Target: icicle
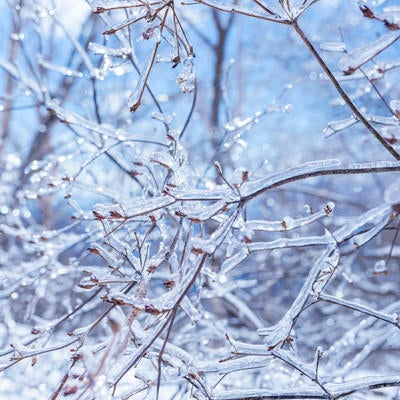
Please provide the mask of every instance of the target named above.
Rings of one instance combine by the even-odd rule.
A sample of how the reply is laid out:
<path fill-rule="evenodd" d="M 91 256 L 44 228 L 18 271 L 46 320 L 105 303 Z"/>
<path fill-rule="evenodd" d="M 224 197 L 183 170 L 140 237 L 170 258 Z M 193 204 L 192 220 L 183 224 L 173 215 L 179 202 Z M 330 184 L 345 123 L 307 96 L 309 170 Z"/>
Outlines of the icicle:
<path fill-rule="evenodd" d="M 342 52 L 346 51 L 346 46 L 344 42 L 324 42 L 320 44 L 320 49 L 325 51 L 334 52 Z"/>
<path fill-rule="evenodd" d="M 159 43 L 154 43 L 152 52 L 148 56 L 146 61 L 142 69 L 135 89 L 130 96 L 128 100 L 128 105 L 131 112 L 135 112 L 139 107 L 141 103 L 144 90 L 152 67 L 155 59 L 155 55 L 157 51 Z"/>
<path fill-rule="evenodd" d="M 154 152 L 150 160 L 152 162 L 156 164 L 158 164 L 172 171 L 179 167 L 179 166 L 172 156 L 169 153 L 165 152 Z"/>
<path fill-rule="evenodd" d="M 193 248 L 199 249 L 203 252 L 210 254 L 214 253 L 214 252 L 220 245 L 226 236 L 228 231 L 233 223 L 237 217 L 237 214 L 234 213 L 210 235 L 210 237 L 206 239 L 202 238 L 194 238 L 192 244 L 193 242 Z"/>
<path fill-rule="evenodd" d="M 357 49 L 342 57 L 339 63 L 339 68 L 346 74 L 351 74 L 367 62 L 369 61 L 384 50 L 390 46 L 400 38 L 400 34 L 396 31 L 383 35 L 373 42 L 371 42 L 364 46 Z"/>
<path fill-rule="evenodd" d="M 104 55 L 118 57 L 122 57 L 130 54 L 132 50 L 128 48 L 111 48 L 94 42 L 90 42 L 88 46 L 89 50 L 93 52 L 94 54 L 99 55 Z"/>
<path fill-rule="evenodd" d="M 98 212 L 102 216 L 105 218 L 111 217 L 113 212 L 116 212 L 124 216 L 124 213 L 131 218 L 134 216 L 141 216 L 169 206 L 175 203 L 175 200 L 170 198 L 169 196 L 160 196 L 154 198 L 146 199 L 146 201 L 141 204 L 138 204 L 138 200 L 130 203 L 124 203 L 122 208 L 117 206 L 113 204 L 109 205 L 99 204 L 94 207 L 94 211 Z"/>
<path fill-rule="evenodd" d="M 162 122 L 166 124 L 171 124 L 174 119 L 176 115 L 175 113 L 167 115 L 159 112 L 153 112 L 152 114 L 152 118 Z"/>
<path fill-rule="evenodd" d="M 218 214 L 224 210 L 226 206 L 226 202 L 224 200 L 220 200 L 210 205 L 199 205 L 196 207 L 192 204 L 185 204 L 179 209 L 179 213 L 186 216 L 193 222 L 201 222 L 206 221 Z"/>
<path fill-rule="evenodd" d="M 357 233 L 366 231 L 366 238 L 368 237 L 368 233 L 371 229 L 377 225 L 385 225 L 390 217 L 391 213 L 391 209 L 389 206 L 385 205 L 370 210 L 357 218 L 352 218 L 350 222 L 344 225 L 340 228 L 336 230 L 333 234 L 339 244 L 347 239 L 353 237 Z M 356 237 L 362 242 L 357 241 L 360 245 L 364 240 L 362 234 L 362 233 Z"/>
<path fill-rule="evenodd" d="M 62 66 L 56 65 L 45 60 L 40 56 L 38 56 L 38 62 L 43 68 L 61 73 L 63 75 L 73 77 L 80 78 L 84 77 L 82 72 L 73 70 L 64 66 Z"/>
<path fill-rule="evenodd" d="M 234 268 L 239 264 L 245 259 L 246 259 L 249 254 L 247 247 L 243 246 L 241 246 L 239 252 L 232 256 L 228 258 L 222 263 L 221 268 L 221 272 L 226 274 Z"/>
<path fill-rule="evenodd" d="M 281 221 L 265 221 L 261 220 L 247 221 L 246 224 L 246 228 L 257 231 L 269 231 L 271 232 L 292 230 L 309 224 L 321 218 L 331 215 L 334 209 L 335 205 L 333 202 L 328 202 L 323 208 L 323 209 L 309 216 L 303 218 L 291 219 L 287 219 L 290 217 L 286 217 Z"/>
<path fill-rule="evenodd" d="M 279 172 L 257 180 L 249 181 L 245 182 L 241 188 L 241 193 L 243 196 L 247 196 L 280 181 L 282 181 L 301 174 L 301 175 L 318 171 L 330 170 L 336 167 L 336 168 L 340 166 L 340 161 L 336 159 L 331 159 L 329 160 L 313 161 L 296 166 L 297 167 L 290 168 L 282 172 Z"/>
<path fill-rule="evenodd" d="M 352 126 L 358 122 L 358 121 L 352 114 L 352 116 L 348 118 L 343 120 L 333 121 L 328 123 L 327 128 L 323 129 L 324 137 L 327 138 L 338 132 L 348 128 Z"/>
<path fill-rule="evenodd" d="M 195 72 L 192 59 L 188 58 L 183 61 L 183 62 L 181 70 L 178 75 L 176 79 L 176 83 L 183 93 L 190 93 L 194 90 L 195 86 Z"/>

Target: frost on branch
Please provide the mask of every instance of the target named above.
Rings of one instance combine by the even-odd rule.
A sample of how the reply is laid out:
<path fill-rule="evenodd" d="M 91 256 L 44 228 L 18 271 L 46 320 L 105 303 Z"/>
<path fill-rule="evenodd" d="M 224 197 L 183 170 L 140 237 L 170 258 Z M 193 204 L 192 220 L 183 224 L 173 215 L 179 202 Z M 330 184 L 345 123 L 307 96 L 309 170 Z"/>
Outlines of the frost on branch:
<path fill-rule="evenodd" d="M 398 8 L 385 2 L 364 2 L 360 10 L 356 1 L 227 1 L 199 0 L 194 2 L 119 0 L 74 1 L 69 5 L 42 0 L 35 2 L 3 2 L 0 97 L 0 395 L 1 399 L 111 399 L 376 398 L 395 399 L 399 392 L 398 344 L 400 324 L 399 275 L 400 156 L 399 149 Z"/>
<path fill-rule="evenodd" d="M 392 32 L 387 34 L 383 35 L 373 42 L 359 48 L 342 57 L 339 63 L 339 68 L 346 74 L 351 74 L 361 67 L 376 56 L 394 43 L 400 38 L 400 34 L 397 32 Z"/>

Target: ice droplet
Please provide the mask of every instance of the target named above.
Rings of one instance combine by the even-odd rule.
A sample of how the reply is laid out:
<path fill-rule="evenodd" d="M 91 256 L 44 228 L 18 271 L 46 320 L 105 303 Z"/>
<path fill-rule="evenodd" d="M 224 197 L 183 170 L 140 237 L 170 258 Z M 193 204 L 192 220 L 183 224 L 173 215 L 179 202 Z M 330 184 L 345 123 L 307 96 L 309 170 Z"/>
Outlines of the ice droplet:
<path fill-rule="evenodd" d="M 294 224 L 294 220 L 291 217 L 287 216 L 285 217 L 284 217 L 281 223 L 284 230 L 288 230 L 292 228 Z"/>
<path fill-rule="evenodd" d="M 220 273 L 218 276 L 218 281 L 222 284 L 226 283 L 228 280 L 227 275 L 223 274 L 225 273 Z"/>
<path fill-rule="evenodd" d="M 387 273 L 387 266 L 385 260 L 379 260 L 379 261 L 375 263 L 373 273 L 374 275 Z"/>
<path fill-rule="evenodd" d="M 9 208 L 6 206 L 1 206 L 0 209 L 0 214 L 6 215 L 9 211 Z"/>

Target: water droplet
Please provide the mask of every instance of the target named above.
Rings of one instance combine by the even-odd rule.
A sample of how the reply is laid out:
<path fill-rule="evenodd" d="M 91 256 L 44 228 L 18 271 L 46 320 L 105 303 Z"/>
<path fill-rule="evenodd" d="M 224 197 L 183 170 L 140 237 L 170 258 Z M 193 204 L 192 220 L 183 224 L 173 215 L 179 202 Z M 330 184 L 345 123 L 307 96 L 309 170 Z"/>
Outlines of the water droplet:
<path fill-rule="evenodd" d="M 122 66 L 118 66 L 114 68 L 113 67 L 113 71 L 116 76 L 120 76 L 124 75 L 125 71 L 125 70 Z"/>
<path fill-rule="evenodd" d="M 0 209 L 0 214 L 6 215 L 4 214 L 7 214 L 9 212 L 9 208 L 6 206 L 1 206 Z"/>
<path fill-rule="evenodd" d="M 287 216 L 283 218 L 282 225 L 282 226 L 284 230 L 288 230 L 292 228 L 294 225 L 294 221 L 291 217 Z"/>
<path fill-rule="evenodd" d="M 41 383 L 43 384 L 40 384 L 38 388 L 39 388 L 39 391 L 44 392 L 48 391 L 47 390 L 47 385 L 45 383 Z"/>
<path fill-rule="evenodd" d="M 28 200 L 32 200 L 37 199 L 37 194 L 30 191 L 25 191 L 25 198 Z"/>
<path fill-rule="evenodd" d="M 26 218 L 30 218 L 32 214 L 31 213 L 30 211 L 26 210 L 23 212 L 23 217 Z"/>
<path fill-rule="evenodd" d="M 23 36 L 25 35 L 21 32 L 17 33 L 12 33 L 10 36 L 12 40 L 18 41 L 23 40 L 25 36 Z"/>

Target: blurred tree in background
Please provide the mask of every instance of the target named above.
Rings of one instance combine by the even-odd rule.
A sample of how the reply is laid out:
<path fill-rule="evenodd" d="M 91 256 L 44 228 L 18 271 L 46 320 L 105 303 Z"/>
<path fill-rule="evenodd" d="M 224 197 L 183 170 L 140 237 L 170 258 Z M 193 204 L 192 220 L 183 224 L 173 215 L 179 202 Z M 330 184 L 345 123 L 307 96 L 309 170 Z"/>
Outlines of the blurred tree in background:
<path fill-rule="evenodd" d="M 25 1 L 1 0 L 0 108 L 0 396 L 9 399 L 277 399 L 398 398 L 400 394 L 399 343 L 399 317 L 400 109 L 399 60 L 400 8 L 398 1 L 296 0 L 198 0 L 183 2 L 160 0 Z"/>

